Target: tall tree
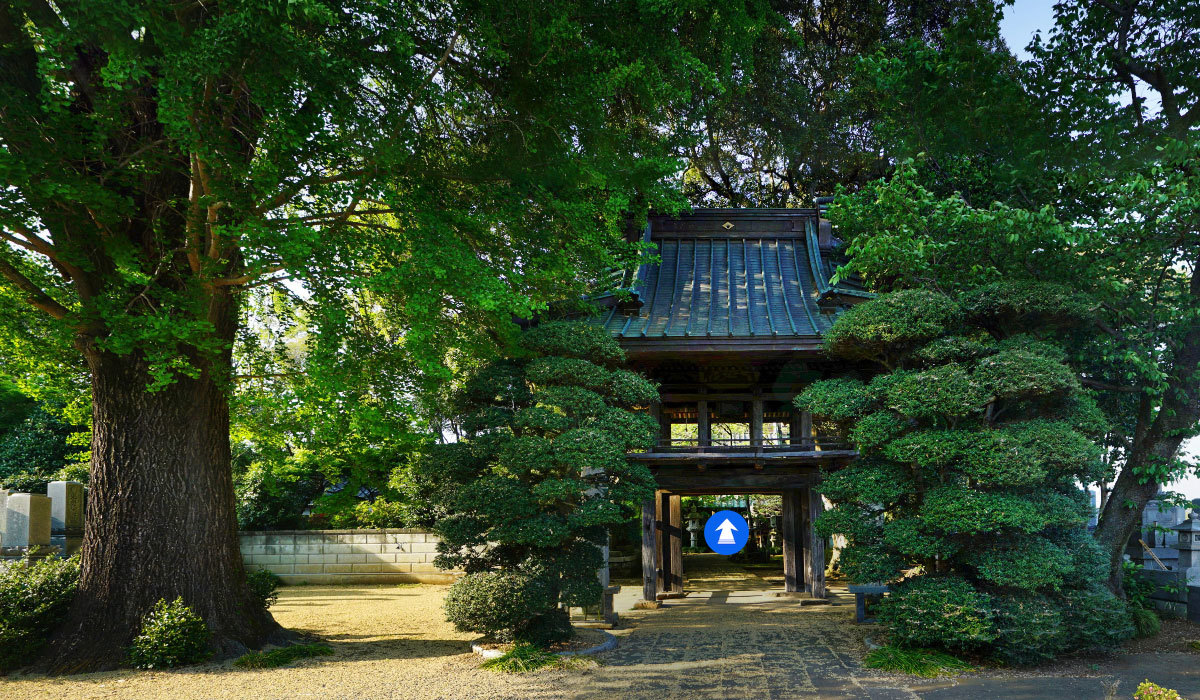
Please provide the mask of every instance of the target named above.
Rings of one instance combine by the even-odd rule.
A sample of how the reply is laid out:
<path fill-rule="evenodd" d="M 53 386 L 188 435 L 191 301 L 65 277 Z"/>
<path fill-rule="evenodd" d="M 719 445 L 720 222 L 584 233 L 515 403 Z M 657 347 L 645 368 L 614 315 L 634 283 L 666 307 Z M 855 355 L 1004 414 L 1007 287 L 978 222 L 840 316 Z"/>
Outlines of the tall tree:
<path fill-rule="evenodd" d="M 718 93 L 698 93 L 682 112 L 671 115 L 679 127 L 695 134 L 684 152 L 689 166 L 684 176 L 684 189 L 693 202 L 713 206 L 808 206 L 814 195 L 830 194 L 837 185 L 853 187 L 882 176 L 890 169 L 891 143 L 874 129 L 892 96 L 878 94 L 860 80 L 859 61 L 882 47 L 912 39 L 939 45 L 943 39 L 942 30 L 964 15 L 992 16 L 996 11 L 993 0 L 869 0 L 841 0 L 825 1 L 803 0 L 777 4 L 785 25 L 768 29 L 750 52 L 740 57 L 726 89 Z"/>
<path fill-rule="evenodd" d="M 670 202 L 658 181 L 677 168 L 675 143 L 648 119 L 729 71 L 722 68 L 762 24 L 757 7 L 734 2 L 684 9 L 653 2 L 383 2 L 375 0 L 219 0 L 207 3 L 14 0 L 0 7 L 0 268 L 5 304 L 18 297 L 46 318 L 5 314 L 3 335 L 40 332 L 33 345 L 81 353 L 90 377 L 93 413 L 91 479 L 79 593 L 49 652 L 47 667 L 61 672 L 111 666 L 154 601 L 180 596 L 206 619 L 216 649 L 227 654 L 280 637 L 280 627 L 252 600 L 239 559 L 230 468 L 228 389 L 241 301 L 249 289 L 291 281 L 322 321 L 310 341 L 310 356 L 333 366 L 353 348 L 338 337 L 363 316 L 346 310 L 390 304 L 403 342 L 430 367 L 461 332 L 571 294 L 605 269 L 629 264 L 634 252 L 622 237 L 626 214 Z"/>

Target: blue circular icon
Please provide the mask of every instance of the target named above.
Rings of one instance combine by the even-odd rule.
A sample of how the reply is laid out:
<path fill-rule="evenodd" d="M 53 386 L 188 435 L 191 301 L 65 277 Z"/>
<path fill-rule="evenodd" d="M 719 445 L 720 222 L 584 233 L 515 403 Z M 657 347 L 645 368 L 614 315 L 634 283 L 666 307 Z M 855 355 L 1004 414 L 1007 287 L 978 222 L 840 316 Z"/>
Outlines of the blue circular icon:
<path fill-rule="evenodd" d="M 749 529 L 745 520 L 741 515 L 733 511 L 724 510 L 713 514 L 706 522 L 704 532 L 706 542 L 713 552 L 723 555 L 730 555 L 739 551 L 748 543 Z"/>

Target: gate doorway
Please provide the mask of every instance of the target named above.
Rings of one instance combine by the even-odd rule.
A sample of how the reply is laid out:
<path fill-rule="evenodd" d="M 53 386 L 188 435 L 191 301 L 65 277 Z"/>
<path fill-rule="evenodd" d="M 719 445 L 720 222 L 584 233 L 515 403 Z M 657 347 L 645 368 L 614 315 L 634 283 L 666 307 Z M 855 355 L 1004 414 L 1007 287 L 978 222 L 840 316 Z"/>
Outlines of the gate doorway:
<path fill-rule="evenodd" d="M 685 519 L 682 500 L 686 496 L 711 494 L 711 492 L 695 492 L 659 490 L 653 499 L 643 503 L 642 522 L 642 546 L 643 600 L 650 601 L 681 597 L 686 593 L 684 548 L 690 548 L 692 534 L 698 524 L 694 518 Z M 819 494 L 810 487 L 730 494 L 726 495 L 780 495 L 780 511 L 775 529 L 782 556 L 782 578 L 776 591 L 801 597 L 825 598 L 825 541 L 813 530 L 812 521 L 823 511 L 823 502 Z M 716 559 L 712 561 L 696 559 L 697 563 L 706 563 L 705 570 L 712 571 L 725 558 L 710 552 L 704 543 L 702 532 L 697 532 L 697 543 L 706 554 L 691 554 L 686 559 L 705 556 Z M 711 577 L 688 585 L 693 590 L 704 590 L 693 585 L 714 585 L 715 581 Z M 751 531 L 752 540 L 759 534 Z"/>

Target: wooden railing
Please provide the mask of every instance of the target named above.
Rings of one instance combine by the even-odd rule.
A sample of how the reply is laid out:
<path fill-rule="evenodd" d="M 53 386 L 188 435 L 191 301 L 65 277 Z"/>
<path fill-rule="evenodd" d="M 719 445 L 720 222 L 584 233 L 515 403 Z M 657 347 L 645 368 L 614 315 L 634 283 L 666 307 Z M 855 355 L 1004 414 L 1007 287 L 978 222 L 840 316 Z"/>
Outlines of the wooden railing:
<path fill-rule="evenodd" d="M 701 445 L 699 440 L 695 438 L 672 439 L 666 438 L 660 439 L 652 451 L 657 452 L 701 452 L 718 453 L 789 451 L 820 451 L 853 449 L 844 437 L 821 436 L 804 438 L 763 438 L 759 439 L 741 438 L 712 438 L 709 445 Z"/>

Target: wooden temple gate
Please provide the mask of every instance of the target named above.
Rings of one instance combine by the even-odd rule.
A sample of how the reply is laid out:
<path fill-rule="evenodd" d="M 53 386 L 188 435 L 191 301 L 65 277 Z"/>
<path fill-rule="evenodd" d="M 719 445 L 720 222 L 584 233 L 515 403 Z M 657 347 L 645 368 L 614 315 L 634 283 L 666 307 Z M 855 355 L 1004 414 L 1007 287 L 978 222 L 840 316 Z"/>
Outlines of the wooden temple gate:
<path fill-rule="evenodd" d="M 841 309 L 871 296 L 852 284 L 832 285 L 834 243 L 829 226 L 817 209 L 706 209 L 676 218 L 654 216 L 640 236 L 657 247 L 661 261 L 641 266 L 620 292 L 600 300 L 606 308 L 598 320 L 617 338 L 627 354 L 629 365 L 661 384 L 661 401 L 649 408 L 661 427 L 658 443 L 651 451 L 632 454 L 655 474 L 660 491 L 642 507 L 643 598 L 651 601 L 683 592 L 681 497 L 706 494 L 780 494 L 783 506 L 781 524 L 786 592 L 824 597 L 824 542 L 811 525 L 824 506 L 818 490 L 822 468 L 836 468 L 857 456 L 855 452 L 791 405 L 794 397 L 815 379 L 855 372 L 858 368 L 830 361 L 821 350 L 821 337 Z"/>

